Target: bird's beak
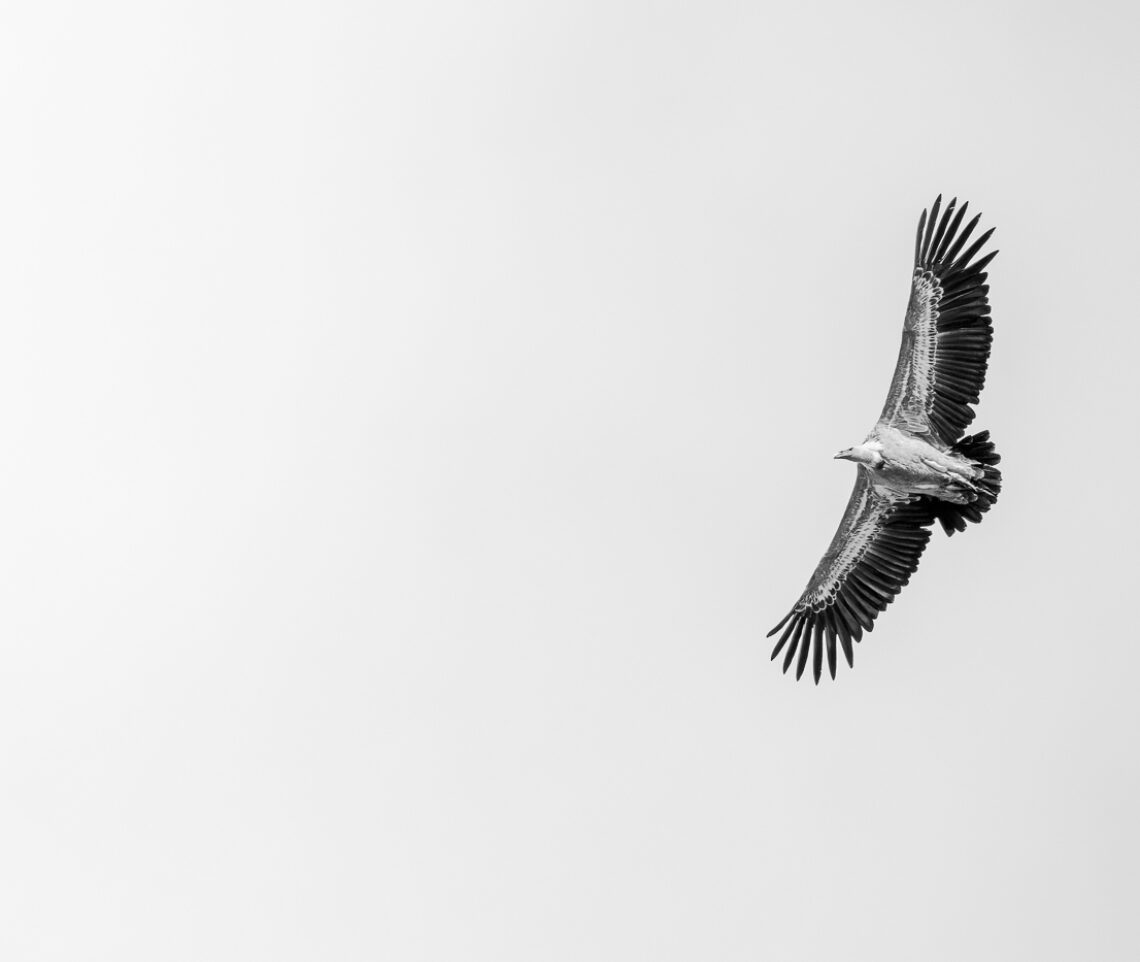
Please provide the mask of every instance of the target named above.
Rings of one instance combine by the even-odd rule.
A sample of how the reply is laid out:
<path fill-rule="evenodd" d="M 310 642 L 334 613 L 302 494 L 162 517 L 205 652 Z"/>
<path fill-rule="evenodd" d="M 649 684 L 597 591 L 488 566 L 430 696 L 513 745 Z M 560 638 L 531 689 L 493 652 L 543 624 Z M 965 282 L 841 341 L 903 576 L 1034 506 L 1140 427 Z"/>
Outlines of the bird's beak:
<path fill-rule="evenodd" d="M 847 451 L 841 451 L 835 455 L 833 459 L 845 459 L 847 455 Z"/>

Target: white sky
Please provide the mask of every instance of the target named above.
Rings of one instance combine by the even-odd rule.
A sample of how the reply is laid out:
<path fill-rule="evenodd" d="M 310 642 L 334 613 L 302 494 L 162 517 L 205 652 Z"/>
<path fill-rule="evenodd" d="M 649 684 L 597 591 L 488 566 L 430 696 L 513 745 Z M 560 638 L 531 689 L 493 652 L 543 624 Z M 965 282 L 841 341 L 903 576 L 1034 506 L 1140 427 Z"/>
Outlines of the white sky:
<path fill-rule="evenodd" d="M 1135 542 L 1138 177 L 1136 14 L 1127 4 L 586 4 L 144 3 L 9 5 L 0 15 L 0 269 L 3 550 L 0 586 L 0 956 L 7 960 L 787 960 L 1136 959 L 1140 853 Z M 841 515 L 855 469 L 831 455 L 863 438 L 881 409 L 898 347 L 916 217 L 940 190 L 982 210 L 1002 252 L 990 269 L 997 340 L 979 418 L 1005 457 L 1003 498 L 982 525 L 949 542 L 938 533 L 915 578 L 856 652 L 856 669 L 817 687 L 781 676 L 763 636 L 796 599 Z"/>

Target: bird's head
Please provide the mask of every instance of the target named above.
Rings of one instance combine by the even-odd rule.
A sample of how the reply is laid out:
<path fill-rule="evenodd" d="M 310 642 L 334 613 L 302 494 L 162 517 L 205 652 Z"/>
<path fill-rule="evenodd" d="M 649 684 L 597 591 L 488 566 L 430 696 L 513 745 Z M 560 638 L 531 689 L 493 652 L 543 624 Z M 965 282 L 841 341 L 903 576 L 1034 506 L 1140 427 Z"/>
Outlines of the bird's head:
<path fill-rule="evenodd" d="M 878 452 L 868 447 L 864 444 L 855 446 L 844 449 L 837 453 L 833 458 L 848 460 L 859 463 L 874 465 L 880 462 L 882 458 Z"/>

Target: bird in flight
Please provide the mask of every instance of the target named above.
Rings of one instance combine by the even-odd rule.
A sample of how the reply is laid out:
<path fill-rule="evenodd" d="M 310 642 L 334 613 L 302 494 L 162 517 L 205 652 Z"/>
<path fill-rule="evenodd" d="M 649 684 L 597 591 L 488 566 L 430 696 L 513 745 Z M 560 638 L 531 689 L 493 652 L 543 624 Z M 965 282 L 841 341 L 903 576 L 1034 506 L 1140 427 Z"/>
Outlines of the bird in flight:
<path fill-rule="evenodd" d="M 798 602 L 769 635 L 782 631 L 771 656 L 773 661 L 784 651 L 783 672 L 796 662 L 796 679 L 801 678 L 811 653 L 814 681 L 819 683 L 825 647 L 830 675 L 836 677 L 837 643 L 853 668 L 853 647 L 914 573 L 936 520 L 948 535 L 965 530 L 968 522 L 979 522 L 997 499 L 1001 486 L 1000 459 L 986 431 L 964 437 L 985 380 L 992 335 L 986 268 L 997 250 L 975 259 L 993 232 L 992 228 L 968 244 L 981 215 L 962 225 L 968 205 L 952 200 L 940 217 L 941 194 L 918 222 L 911 287 L 898 359 L 885 406 L 875 426 L 863 442 L 834 456 L 857 463 L 856 483 L 835 535 Z"/>

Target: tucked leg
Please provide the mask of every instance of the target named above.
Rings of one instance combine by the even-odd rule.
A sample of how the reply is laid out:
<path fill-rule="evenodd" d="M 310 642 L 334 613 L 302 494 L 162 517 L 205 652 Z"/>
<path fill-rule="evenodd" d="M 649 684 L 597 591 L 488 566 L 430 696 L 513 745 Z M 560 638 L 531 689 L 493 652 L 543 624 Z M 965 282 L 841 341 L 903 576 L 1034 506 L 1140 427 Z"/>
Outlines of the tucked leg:
<path fill-rule="evenodd" d="M 944 487 L 941 497 L 956 503 L 970 503 L 977 497 L 977 488 L 972 479 L 957 471 L 931 459 L 923 458 L 923 463 L 937 473 Z"/>

